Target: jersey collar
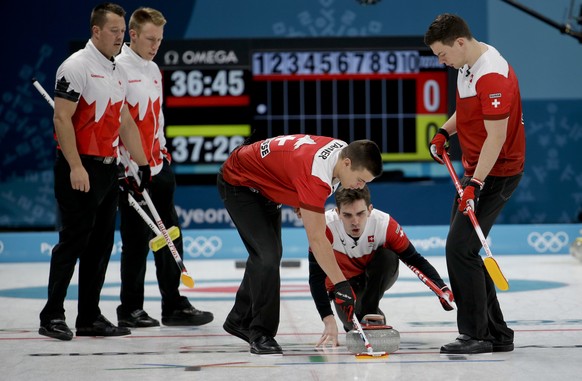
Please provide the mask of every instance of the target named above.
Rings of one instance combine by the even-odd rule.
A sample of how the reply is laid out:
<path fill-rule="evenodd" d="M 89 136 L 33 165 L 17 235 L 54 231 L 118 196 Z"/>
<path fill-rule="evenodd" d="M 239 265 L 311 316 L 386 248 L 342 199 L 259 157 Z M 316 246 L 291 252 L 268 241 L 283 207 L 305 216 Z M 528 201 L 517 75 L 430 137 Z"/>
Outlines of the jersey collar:
<path fill-rule="evenodd" d="M 100 64 L 107 69 L 115 70 L 116 64 L 115 59 L 113 56 L 111 60 L 110 60 L 105 57 L 95 46 L 91 40 L 90 38 L 86 44 L 86 48 L 90 53 L 99 63 Z"/>

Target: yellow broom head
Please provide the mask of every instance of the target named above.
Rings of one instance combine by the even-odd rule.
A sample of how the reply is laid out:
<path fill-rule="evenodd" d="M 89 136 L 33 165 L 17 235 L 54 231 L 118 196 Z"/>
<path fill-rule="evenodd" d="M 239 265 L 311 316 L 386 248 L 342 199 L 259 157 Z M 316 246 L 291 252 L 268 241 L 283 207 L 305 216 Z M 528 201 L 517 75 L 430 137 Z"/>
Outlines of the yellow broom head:
<path fill-rule="evenodd" d="M 387 352 L 368 352 L 366 353 L 359 353 L 355 355 L 356 359 L 359 360 L 368 360 L 385 359 L 389 356 Z"/>
<path fill-rule="evenodd" d="M 194 282 L 193 278 L 189 275 L 185 273 L 182 273 L 181 278 L 182 282 L 186 287 L 190 288 L 194 288 Z"/>
<path fill-rule="evenodd" d="M 509 290 L 509 284 L 498 265 L 494 258 L 488 257 L 484 259 L 485 266 L 490 276 L 494 283 L 500 290 L 505 291 Z"/>

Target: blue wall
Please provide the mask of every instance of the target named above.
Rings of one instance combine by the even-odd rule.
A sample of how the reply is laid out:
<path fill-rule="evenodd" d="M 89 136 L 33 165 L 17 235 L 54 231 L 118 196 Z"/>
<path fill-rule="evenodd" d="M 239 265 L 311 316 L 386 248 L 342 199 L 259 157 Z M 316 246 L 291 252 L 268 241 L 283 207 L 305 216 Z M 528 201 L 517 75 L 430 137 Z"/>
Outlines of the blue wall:
<path fill-rule="evenodd" d="M 354 0 L 300 0 L 288 1 L 256 0 L 206 0 L 173 2 L 152 0 L 147 5 L 160 9 L 169 20 L 165 33 L 165 39 L 234 37 L 385 36 L 422 35 L 436 15 L 443 12 L 458 13 L 468 21 L 476 38 L 496 46 L 514 67 L 520 79 L 528 141 L 526 171 L 523 182 L 501 217 L 503 223 L 574 223 L 582 206 L 582 162 L 579 150 L 582 138 L 582 45 L 572 38 L 499 0 L 477 1 L 449 0 L 383 1 L 373 6 L 362 7 Z M 30 84 L 30 78 L 34 76 L 50 91 L 57 66 L 69 55 L 69 41 L 87 40 L 90 9 L 98 2 L 55 0 L 51 2 L 9 2 L 3 5 L 4 14 L 13 16 L 4 22 L 4 53 L 11 56 L 0 61 L 2 77 L 0 81 L 0 227 L 46 227 L 55 224 L 55 206 L 52 188 L 52 166 L 54 154 L 51 110 Z M 453 189 L 436 179 L 434 184 L 418 183 L 385 184 L 374 190 L 375 204 L 382 204 L 406 225 L 447 224 L 448 212 L 429 213 L 436 205 L 448 211 Z M 571 0 L 521 0 L 525 5 L 562 24 Z M 212 190 L 206 198 L 190 196 L 197 189 L 183 188 L 177 197 L 184 209 L 203 209 L 219 201 Z M 129 13 L 144 2 L 118 1 Z M 428 164 L 427 173 L 439 172 L 435 164 Z"/>
<path fill-rule="evenodd" d="M 493 227 L 487 239 L 489 247 L 494 254 L 501 267 L 503 267 L 502 255 L 566 254 L 570 252 L 571 242 L 576 239 L 582 224 L 546 224 L 542 225 L 529 224 L 525 225 L 497 225 Z M 185 229 L 181 231 L 184 242 L 184 260 L 227 259 L 245 259 L 248 255 L 244 246 L 240 244 L 240 237 L 235 229 Z M 0 234 L 0 263 L 13 262 L 50 262 L 52 250 L 58 239 L 58 232 L 7 232 Z M 404 227 L 405 232 L 418 251 L 424 256 L 443 256 L 448 230 L 448 225 L 422 226 Z M 282 228 L 282 236 L 284 244 L 283 259 L 306 258 L 308 243 L 304 229 L 292 228 Z M 122 241 L 118 231 L 114 238 L 114 245 L 112 249 L 112 260 L 119 260 L 122 249 Z M 481 255 L 486 255 L 482 249 Z"/>

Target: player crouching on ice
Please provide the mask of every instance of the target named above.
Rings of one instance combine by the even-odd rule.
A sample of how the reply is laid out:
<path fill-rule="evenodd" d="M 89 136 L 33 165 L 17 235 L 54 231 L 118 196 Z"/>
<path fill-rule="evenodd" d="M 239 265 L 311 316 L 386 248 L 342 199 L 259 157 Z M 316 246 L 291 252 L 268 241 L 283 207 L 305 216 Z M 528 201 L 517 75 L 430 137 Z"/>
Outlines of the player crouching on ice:
<path fill-rule="evenodd" d="M 332 244 L 335 256 L 340 268 L 356 294 L 355 315 L 365 324 L 370 322 L 361 319 L 368 315 L 385 315 L 378 307 L 385 291 L 393 285 L 398 277 L 399 259 L 412 269 L 426 283 L 432 281 L 438 287 L 433 290 L 438 296 L 443 308 L 448 311 L 453 309 L 453 295 L 436 270 L 423 256 L 418 253 L 396 220 L 388 214 L 373 208 L 369 190 L 367 186 L 362 189 L 339 189 L 335 194 L 336 208 L 329 210 L 325 213 L 327 228 L 326 234 Z M 334 293 L 334 287 L 310 251 L 309 256 L 309 283 L 312 296 L 325 327 L 317 346 L 328 344 L 338 346 L 338 329 L 329 301 L 333 299 L 338 316 L 347 332 L 353 328 L 353 324 L 337 304 Z M 385 325 L 385 318 L 374 323 Z"/>

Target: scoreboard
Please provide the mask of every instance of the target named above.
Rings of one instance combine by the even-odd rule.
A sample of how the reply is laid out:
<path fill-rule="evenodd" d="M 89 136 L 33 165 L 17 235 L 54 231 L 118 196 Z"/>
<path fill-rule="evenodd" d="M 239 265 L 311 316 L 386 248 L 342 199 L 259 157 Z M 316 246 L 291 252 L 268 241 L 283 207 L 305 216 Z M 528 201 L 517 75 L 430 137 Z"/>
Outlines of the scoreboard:
<path fill-rule="evenodd" d="M 431 161 L 427 143 L 448 117 L 448 101 L 451 96 L 448 71 L 424 44 L 421 37 L 380 38 L 347 37 L 343 38 L 268 39 L 228 39 L 164 41 L 155 59 L 163 73 L 165 129 L 168 149 L 172 156 L 176 175 L 214 174 L 231 151 L 247 139 L 254 141 L 279 135 L 300 133 L 330 136 L 349 142 L 359 139 L 371 139 L 379 145 L 385 163 Z"/>

